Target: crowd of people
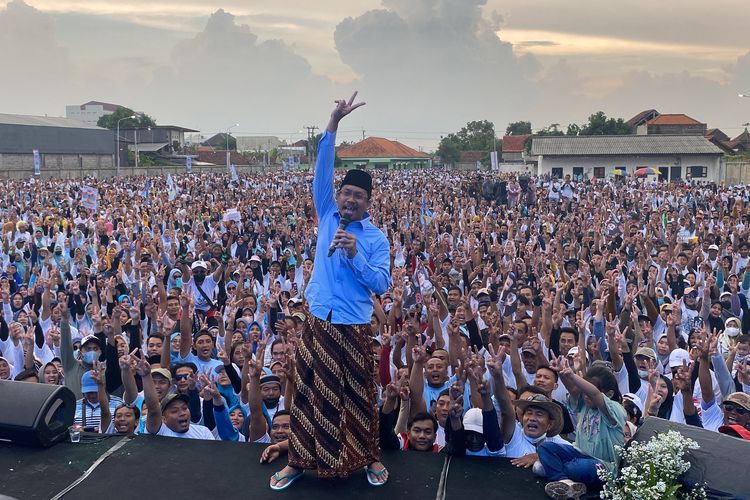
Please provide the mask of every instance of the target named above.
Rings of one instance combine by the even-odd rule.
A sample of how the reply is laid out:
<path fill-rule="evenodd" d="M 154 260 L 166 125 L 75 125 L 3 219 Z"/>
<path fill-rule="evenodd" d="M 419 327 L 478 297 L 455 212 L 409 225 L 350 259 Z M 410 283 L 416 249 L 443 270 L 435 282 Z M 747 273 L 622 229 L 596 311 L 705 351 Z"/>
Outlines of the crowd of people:
<path fill-rule="evenodd" d="M 747 187 L 649 182 L 632 178 L 570 180 L 470 172 L 416 170 L 373 173 L 375 190 L 368 212 L 391 246 L 387 291 L 373 296 L 370 375 L 377 389 L 380 449 L 506 458 L 548 481 L 547 493 L 560 498 L 581 495 L 583 485 L 597 485 L 599 469 L 616 470 L 616 447 L 626 444 L 649 415 L 746 439 L 750 434 L 750 196 Z M 207 174 L 146 178 L 3 181 L 0 202 L 3 222 L 0 287 L 0 380 L 65 385 L 77 396 L 75 423 L 86 431 L 266 443 L 263 461 L 272 462 L 289 451 L 290 410 L 293 406 L 297 345 L 309 314 L 306 293 L 317 260 L 317 217 L 311 195 L 311 172 L 231 176 Z M 500 178 L 508 183 L 507 198 L 494 188 Z"/>

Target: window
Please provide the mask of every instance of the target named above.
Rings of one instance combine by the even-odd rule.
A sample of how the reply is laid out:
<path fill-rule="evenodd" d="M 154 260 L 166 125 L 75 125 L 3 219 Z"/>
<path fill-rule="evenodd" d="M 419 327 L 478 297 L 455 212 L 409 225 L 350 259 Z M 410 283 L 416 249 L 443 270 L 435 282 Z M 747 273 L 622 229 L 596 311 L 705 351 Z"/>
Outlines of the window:
<path fill-rule="evenodd" d="M 583 167 L 573 167 L 572 171 L 573 173 L 573 179 L 578 180 L 582 180 L 584 171 Z"/>
<path fill-rule="evenodd" d="M 594 167 L 593 174 L 594 178 L 604 178 L 605 174 L 605 168 L 603 167 Z"/>
<path fill-rule="evenodd" d="M 553 178 L 561 179 L 563 176 L 563 168 L 555 167 L 551 169 L 551 174 Z"/>
<path fill-rule="evenodd" d="M 707 172 L 707 166 L 689 166 L 688 169 L 688 174 L 693 178 L 704 178 L 708 177 Z"/>
<path fill-rule="evenodd" d="M 673 181 L 678 180 L 682 178 L 682 167 L 678 166 L 672 166 L 674 167 L 670 167 L 670 181 Z"/>

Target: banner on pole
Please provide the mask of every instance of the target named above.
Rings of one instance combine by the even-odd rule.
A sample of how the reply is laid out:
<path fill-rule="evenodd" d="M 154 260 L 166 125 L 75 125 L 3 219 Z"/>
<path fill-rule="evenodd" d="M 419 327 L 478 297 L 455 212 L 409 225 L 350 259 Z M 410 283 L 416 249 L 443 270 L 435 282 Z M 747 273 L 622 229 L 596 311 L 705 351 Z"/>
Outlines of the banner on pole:
<path fill-rule="evenodd" d="M 34 151 L 33 149 L 34 163 L 34 174 L 38 176 L 39 175 L 41 175 L 41 157 L 39 152 L 40 151 L 35 149 Z"/>

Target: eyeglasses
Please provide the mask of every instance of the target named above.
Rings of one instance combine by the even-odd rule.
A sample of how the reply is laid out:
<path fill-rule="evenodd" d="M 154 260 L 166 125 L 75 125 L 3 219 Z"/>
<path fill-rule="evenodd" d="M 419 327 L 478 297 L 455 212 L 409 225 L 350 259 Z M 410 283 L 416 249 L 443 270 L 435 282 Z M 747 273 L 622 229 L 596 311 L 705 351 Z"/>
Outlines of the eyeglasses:
<path fill-rule="evenodd" d="M 175 380 L 185 380 L 189 379 L 190 375 L 186 374 L 182 374 L 180 375 L 175 375 Z"/>
<path fill-rule="evenodd" d="M 750 410 L 730 402 L 722 402 L 722 408 L 726 411 L 733 412 L 739 415 L 743 416 L 749 414 Z"/>

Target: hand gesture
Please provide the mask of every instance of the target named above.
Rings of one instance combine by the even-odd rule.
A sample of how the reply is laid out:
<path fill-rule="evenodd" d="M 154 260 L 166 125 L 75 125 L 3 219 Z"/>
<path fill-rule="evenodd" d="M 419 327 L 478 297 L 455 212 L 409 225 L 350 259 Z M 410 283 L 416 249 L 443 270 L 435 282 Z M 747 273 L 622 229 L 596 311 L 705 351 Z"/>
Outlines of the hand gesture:
<path fill-rule="evenodd" d="M 358 96 L 356 90 L 348 101 L 346 99 L 336 100 L 336 106 L 331 115 L 331 120 L 337 125 L 340 120 L 349 114 L 356 109 L 366 104 L 364 102 L 354 103 L 354 99 Z"/>
<path fill-rule="evenodd" d="M 503 365 L 506 355 L 506 347 L 501 345 L 496 352 L 493 345 L 491 343 L 488 347 L 489 355 L 490 355 L 486 362 L 486 364 L 490 372 L 493 377 L 503 377 Z"/>
<path fill-rule="evenodd" d="M 136 358 L 135 370 L 136 374 L 143 377 L 151 373 L 151 368 L 144 355 L 142 351 L 139 348 L 137 353 Z"/>

